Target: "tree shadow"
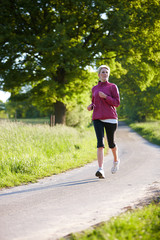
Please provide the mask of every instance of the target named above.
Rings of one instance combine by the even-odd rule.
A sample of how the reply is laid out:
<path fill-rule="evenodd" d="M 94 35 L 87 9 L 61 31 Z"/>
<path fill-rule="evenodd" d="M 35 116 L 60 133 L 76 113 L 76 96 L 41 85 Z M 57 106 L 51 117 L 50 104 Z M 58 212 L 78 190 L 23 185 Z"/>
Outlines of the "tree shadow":
<path fill-rule="evenodd" d="M 91 178 L 90 179 L 86 179 L 73 181 L 66 182 L 55 184 L 45 186 L 26 189 L 18 191 L 16 191 L 5 193 L 0 194 L 0 197 L 11 195 L 20 194 L 25 193 L 38 191 L 43 190 L 58 188 L 63 187 L 78 186 L 78 185 L 87 184 L 95 182 L 98 182 L 99 180 L 100 179 Z"/>

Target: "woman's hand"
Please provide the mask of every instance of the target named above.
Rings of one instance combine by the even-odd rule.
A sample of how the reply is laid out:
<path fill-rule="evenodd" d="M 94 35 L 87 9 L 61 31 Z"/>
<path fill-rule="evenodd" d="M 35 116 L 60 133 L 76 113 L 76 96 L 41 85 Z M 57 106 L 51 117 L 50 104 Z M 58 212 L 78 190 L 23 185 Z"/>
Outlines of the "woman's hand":
<path fill-rule="evenodd" d="M 107 97 L 107 95 L 100 91 L 99 92 L 99 96 L 102 98 L 106 99 Z"/>
<path fill-rule="evenodd" d="M 90 104 L 87 108 L 88 111 L 91 111 L 93 108 L 93 104 Z"/>

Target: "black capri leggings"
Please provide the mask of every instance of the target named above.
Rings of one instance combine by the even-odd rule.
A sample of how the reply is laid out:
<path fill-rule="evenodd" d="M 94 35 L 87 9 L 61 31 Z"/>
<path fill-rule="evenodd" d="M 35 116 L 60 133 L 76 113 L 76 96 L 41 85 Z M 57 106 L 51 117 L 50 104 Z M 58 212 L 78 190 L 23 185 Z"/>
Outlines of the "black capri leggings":
<path fill-rule="evenodd" d="M 104 147 L 104 128 L 105 128 L 107 139 L 109 147 L 110 148 L 114 148 L 116 145 L 114 141 L 114 134 L 117 128 L 117 124 L 115 124 L 99 121 L 101 120 L 93 120 L 94 127 L 97 139 L 97 148 Z"/>

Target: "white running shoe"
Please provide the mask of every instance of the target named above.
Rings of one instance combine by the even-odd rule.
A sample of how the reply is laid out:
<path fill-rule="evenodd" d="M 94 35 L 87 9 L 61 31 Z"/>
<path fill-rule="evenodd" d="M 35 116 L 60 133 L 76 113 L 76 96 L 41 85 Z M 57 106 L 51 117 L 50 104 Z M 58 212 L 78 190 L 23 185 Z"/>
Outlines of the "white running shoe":
<path fill-rule="evenodd" d="M 98 170 L 95 175 L 96 176 L 102 179 L 104 179 L 105 178 L 104 171 L 103 169 L 98 169 Z"/>
<path fill-rule="evenodd" d="M 113 174 L 117 172 L 119 170 L 120 160 L 116 162 L 113 162 L 113 167 L 111 169 L 111 173 Z"/>

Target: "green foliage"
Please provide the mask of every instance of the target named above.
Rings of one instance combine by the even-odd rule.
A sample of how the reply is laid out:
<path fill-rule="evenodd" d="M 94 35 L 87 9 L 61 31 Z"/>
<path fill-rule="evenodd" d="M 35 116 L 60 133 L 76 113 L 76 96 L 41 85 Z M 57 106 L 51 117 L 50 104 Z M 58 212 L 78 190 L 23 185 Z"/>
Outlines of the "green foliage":
<path fill-rule="evenodd" d="M 98 83 L 98 77 L 97 73 L 93 72 L 90 73 L 86 71 L 83 79 L 81 79 L 84 85 L 84 89 L 82 92 L 82 88 L 76 95 L 76 92 L 74 98 L 68 99 L 68 100 L 66 103 L 67 107 L 68 106 L 68 110 L 66 116 L 66 124 L 69 126 L 86 126 L 91 123 L 92 112 L 88 112 L 87 110 L 87 106 L 91 103 L 91 91 L 92 87 Z M 75 86 L 76 85 L 72 84 L 72 87 L 75 88 Z M 74 89 L 70 90 L 73 91 L 74 91 Z"/>
<path fill-rule="evenodd" d="M 4 24 L 1 29 L 3 34 L 1 40 L 1 71 L 0 73 L 3 85 L 3 89 L 12 92 L 12 96 L 23 93 L 23 87 L 30 86 L 31 90 L 28 91 L 27 96 L 31 96 L 34 101 L 46 103 L 53 107 L 53 103 L 61 102 L 65 105 L 69 105 L 74 97 L 79 92 L 85 91 L 86 87 L 83 81 L 82 71 L 86 65 L 91 63 L 97 50 L 93 48 L 92 41 L 98 41 L 99 31 L 99 25 L 102 21 L 100 14 L 105 6 L 100 1 L 96 1 L 96 4 L 89 0 L 76 2 L 74 1 L 38 1 L 22 1 L 8 1 L 1 4 L 2 17 Z M 56 109 L 55 114 L 59 111 L 61 109 Z M 70 103 L 67 102 L 69 98 Z"/>
<path fill-rule="evenodd" d="M 156 118 L 158 119 L 160 115 L 160 96 L 159 92 L 160 90 L 159 86 L 160 80 L 160 76 L 156 69 L 155 68 L 150 66 L 149 64 L 136 61 L 136 59 L 130 59 L 128 63 L 127 62 L 124 64 L 129 71 L 127 73 L 120 82 L 120 88 L 123 106 L 125 114 L 128 118 L 134 121 L 136 120 L 139 121 L 144 121 L 150 118 Z"/>
<path fill-rule="evenodd" d="M 150 204 L 150 205 L 143 208 L 144 209 L 140 209 L 133 211 L 129 211 L 115 218 L 113 218 L 109 221 L 101 224 L 93 229 L 86 230 L 86 231 L 82 233 L 72 234 L 66 239 L 71 240 L 116 240 L 114 239 L 123 240 L 140 240 L 138 239 L 148 240 L 152 239 L 157 240 L 159 239 L 160 231 L 160 204 Z"/>
<path fill-rule="evenodd" d="M 98 83 L 98 77 L 97 73 L 93 72 L 84 71 L 78 78 L 74 78 L 74 82 L 70 82 L 70 83 L 65 89 L 66 93 L 64 94 L 63 101 L 67 107 L 66 122 L 67 126 L 86 126 L 91 120 L 91 113 L 87 112 L 87 107 L 91 102 L 91 90 L 94 85 Z M 28 93 L 20 94 L 13 97 L 6 103 L 6 110 L 10 117 L 22 118 L 34 118 L 50 116 L 50 114 L 54 114 L 55 112 L 53 105 L 52 96 L 51 98 L 53 89 L 48 87 L 47 91 L 44 90 L 43 95 L 44 98 L 40 99 L 38 95 L 37 98 L 32 91 L 33 95 L 25 99 L 25 95 L 28 95 Z"/>
<path fill-rule="evenodd" d="M 143 61 L 145 60 L 140 55 L 129 57 L 124 56 L 120 58 L 114 58 L 107 63 L 111 66 L 111 72 L 110 81 L 114 82 L 118 85 L 120 92 L 121 101 L 121 105 L 118 111 L 120 117 L 124 117 L 129 119 L 133 121 L 145 121 L 152 118 L 159 119 L 160 117 L 160 77 L 159 70 L 154 64 L 150 64 L 148 60 Z"/>
<path fill-rule="evenodd" d="M 0 99 L 0 111 L 4 110 L 5 109 L 5 105 Z"/>
<path fill-rule="evenodd" d="M 17 101 L 9 100 L 9 101 L 5 103 L 5 110 L 10 118 L 16 118 L 14 119 L 21 118 L 37 118 L 49 116 L 49 112 L 46 111 L 41 109 L 41 111 L 37 109 L 37 107 L 32 105 L 30 100 L 28 99 L 20 102 L 21 101 Z"/>
<path fill-rule="evenodd" d="M 52 111 L 54 112 L 53 103 L 54 105 L 55 101 L 59 101 L 64 103 L 68 111 L 72 110 L 77 104 L 80 105 L 84 106 L 84 105 L 88 104 L 89 99 L 91 92 L 91 88 L 94 86 L 98 79 L 97 73 L 94 72 L 82 71 L 81 72 L 77 71 L 77 73 L 73 75 L 71 74 L 67 77 L 69 78 L 68 83 L 65 83 L 61 89 L 57 84 L 53 81 L 47 84 L 47 82 L 45 88 L 42 86 L 41 90 L 40 89 L 36 91 L 42 91 L 41 94 L 44 96 L 41 98 L 39 98 L 39 94 L 35 92 L 36 88 L 32 89 L 31 92 L 32 93 L 30 98 L 34 105 L 38 107 L 40 109 L 44 109 L 44 110 L 48 108 L 53 109 Z M 58 97 L 54 98 L 54 97 L 57 93 Z"/>
<path fill-rule="evenodd" d="M 0 145 L 0 187 L 7 187 L 18 185 L 29 182 L 34 182 L 38 179 L 47 176 L 60 173 L 70 169 L 82 166 L 93 161 L 96 157 L 96 137 L 93 128 L 79 129 L 59 125 L 51 128 L 47 125 L 31 125 L 20 123 L 5 122 L 1 121 L 0 124 L 0 133 L 1 131 L 0 140 L 1 144 Z"/>
<path fill-rule="evenodd" d="M 66 117 L 66 124 L 67 126 L 78 127 L 76 126 L 80 127 L 84 127 L 88 126 L 91 122 L 92 121 L 91 117 L 91 113 L 86 110 L 86 106 L 78 105 L 77 103 L 77 106 L 73 109 L 72 110 L 67 112 Z"/>
<path fill-rule="evenodd" d="M 2 34 L 0 39 L 1 43 L 0 80 L 0 87 L 4 90 L 12 92 L 12 96 L 24 93 L 24 88 L 28 88 L 27 93 L 23 97 L 32 99 L 36 106 L 39 102 L 41 108 L 54 109 L 56 115 L 57 109 L 52 106 L 58 102 L 62 102 L 62 107 L 69 109 L 74 106 L 79 94 L 90 87 L 82 81 L 85 77 L 84 70 L 87 65 L 97 66 L 106 63 L 110 65 L 113 72 L 112 80 L 119 86 L 122 99 L 122 111 L 125 116 L 131 119 L 136 119 L 140 121 L 151 115 L 157 117 L 159 114 L 157 101 L 159 103 L 159 87 L 160 35 L 160 7 L 159 0 L 146 0 L 142 1 L 138 0 L 128 1 L 124 0 L 120 1 L 115 0 L 103 1 L 98 0 L 58 1 L 27 1 L 23 0 L 19 1 L 13 1 L 10 0 L 1 2 L 1 30 Z M 137 102 L 142 102 L 140 108 L 137 108 Z M 147 107 L 148 98 L 149 102 Z"/>
<path fill-rule="evenodd" d="M 137 132 L 143 137 L 149 141 L 155 144 L 160 145 L 160 121 L 149 121 L 151 122 L 141 123 L 131 123 L 130 126 L 132 128 Z"/>
<path fill-rule="evenodd" d="M 0 118 L 4 119 L 2 118 L 8 118 L 7 114 L 5 112 L 5 103 L 2 103 L 4 102 L 0 100 Z"/>
<path fill-rule="evenodd" d="M 56 1 L 42 1 L 38 2 L 21 0 L 13 2 L 8 1 L 1 4 L 2 16 L 5 25 L 2 25 L 2 31 L 4 34 L 1 39 L 3 44 L 2 49 L 2 59 L 1 64 L 2 68 L 1 75 L 4 80 L 4 89 L 7 89 L 11 91 L 16 91 L 26 84 L 30 84 L 34 87 L 41 85 L 46 86 L 47 81 L 52 82 L 54 81 L 55 91 L 53 95 L 55 101 L 60 97 L 62 97 L 64 84 L 69 84 L 71 74 L 74 75 L 74 73 L 79 74 L 80 70 L 88 64 L 90 64 L 97 50 L 92 48 L 92 41 L 96 39 L 99 35 L 99 25 L 102 21 L 100 14 L 107 4 L 96 0 L 93 4 L 90 0 L 82 1 L 69 1 Z"/>
<path fill-rule="evenodd" d="M 0 110 L 0 119 L 7 119 L 8 117 L 8 116 L 3 109 L 1 112 Z"/>
<path fill-rule="evenodd" d="M 149 118 L 155 118 L 159 119 L 160 115 L 160 97 L 159 93 L 160 79 L 159 73 L 160 53 L 160 44 L 159 40 L 160 34 L 160 28 L 159 1 L 155 0 L 151 2 L 147 0 L 143 1 L 136 0 L 134 1 L 121 1 L 116 16 L 114 10 L 113 13 L 112 20 L 116 22 L 118 28 L 116 32 L 112 33 L 116 38 L 113 45 L 115 44 L 114 51 L 108 51 L 108 49 L 104 50 L 99 60 L 98 58 L 97 64 L 103 64 L 106 62 L 111 68 L 111 72 L 110 81 L 115 82 L 119 87 L 121 98 L 121 105 L 118 111 L 120 116 L 133 120 L 144 121 Z M 119 18 L 117 18 L 118 14 L 124 12 L 124 21 L 125 27 L 123 28 Z M 107 44 L 109 39 L 106 32 L 106 36 L 103 36 L 104 40 L 104 44 Z"/>

